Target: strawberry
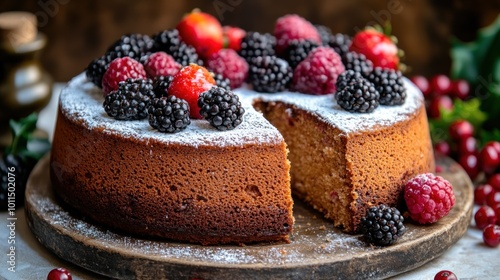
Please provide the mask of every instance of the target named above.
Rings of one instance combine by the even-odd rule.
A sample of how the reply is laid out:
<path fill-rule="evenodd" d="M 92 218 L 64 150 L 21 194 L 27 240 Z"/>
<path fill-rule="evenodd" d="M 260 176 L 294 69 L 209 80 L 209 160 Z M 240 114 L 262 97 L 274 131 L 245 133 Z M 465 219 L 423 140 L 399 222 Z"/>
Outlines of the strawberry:
<path fill-rule="evenodd" d="M 374 28 L 368 28 L 357 33 L 352 40 L 350 50 L 363 54 L 370 60 L 372 61 L 375 67 L 387 68 L 397 70 L 399 66 L 398 48 L 391 38 L 385 34 Z"/>
<path fill-rule="evenodd" d="M 224 42 L 224 47 L 232 49 L 238 52 L 241 48 L 241 41 L 243 37 L 245 37 L 246 33 L 244 30 L 238 27 L 228 26 L 224 26 L 223 28 Z"/>
<path fill-rule="evenodd" d="M 199 56 L 205 59 L 223 47 L 223 31 L 220 22 L 213 16 L 195 9 L 190 13 L 183 17 L 176 27 L 182 40 L 186 43 L 193 46 L 196 50 Z"/>
<path fill-rule="evenodd" d="M 168 93 L 182 99 L 186 100 L 190 107 L 190 118 L 202 119 L 202 118 L 198 104 L 198 99 L 200 94 L 212 88 L 216 83 L 211 73 L 204 67 L 194 64 L 190 64 L 190 65 L 183 67 L 174 77 L 168 89 Z"/>

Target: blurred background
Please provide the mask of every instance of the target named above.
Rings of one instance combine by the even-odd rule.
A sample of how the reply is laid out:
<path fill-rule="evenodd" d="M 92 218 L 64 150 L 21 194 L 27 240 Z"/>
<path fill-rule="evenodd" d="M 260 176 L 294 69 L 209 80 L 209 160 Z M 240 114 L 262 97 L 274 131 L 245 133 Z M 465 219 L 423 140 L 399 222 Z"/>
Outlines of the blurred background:
<path fill-rule="evenodd" d="M 386 1 L 366 0 L 310 0 L 306 1 L 292 0 L 194 0 L 172 1 L 148 0 L 143 1 L 127 0 L 108 0 L 104 1 L 92 0 L 81 1 L 71 0 L 1 0 L 0 5 L 0 12 L 13 11 L 27 11 L 37 15 L 39 30 L 47 35 L 48 43 L 41 58 L 43 64 L 55 81 L 66 81 L 81 72 L 91 60 L 102 55 L 110 44 L 125 33 L 138 33 L 153 34 L 165 29 L 173 28 L 183 15 L 196 7 L 217 17 L 223 25 L 234 25 L 250 31 L 272 32 L 276 18 L 289 13 L 297 13 L 314 23 L 329 26 L 334 33 L 353 34 L 367 25 L 391 21 L 394 35 L 399 38 L 399 46 L 407 53 L 404 62 L 412 68 L 411 74 L 422 74 L 428 76 L 438 73 L 449 73 L 450 63 L 449 51 L 450 39 L 454 36 L 465 41 L 474 39 L 477 29 L 490 23 L 500 14 L 500 0 L 423 0 L 419 1 L 407 0 L 390 0 Z"/>

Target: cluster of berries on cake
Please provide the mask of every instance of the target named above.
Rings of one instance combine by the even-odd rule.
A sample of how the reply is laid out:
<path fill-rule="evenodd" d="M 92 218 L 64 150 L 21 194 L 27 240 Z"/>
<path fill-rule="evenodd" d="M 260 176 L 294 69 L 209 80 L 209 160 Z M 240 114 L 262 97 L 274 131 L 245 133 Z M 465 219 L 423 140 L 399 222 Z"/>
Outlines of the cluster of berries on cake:
<path fill-rule="evenodd" d="M 155 97 L 149 96 L 150 102 L 157 98 L 170 96 L 168 87 L 174 76 L 182 69 L 191 65 L 202 66 L 211 73 L 216 85 L 230 92 L 246 83 L 256 92 L 273 93 L 287 90 L 316 95 L 332 94 L 342 108 L 351 112 L 370 113 L 380 105 L 394 106 L 404 104 L 406 93 L 399 67 L 399 51 L 392 37 L 378 30 L 371 28 L 358 32 L 354 37 L 341 33 L 333 34 L 329 27 L 314 24 L 295 14 L 284 15 L 276 20 L 273 33 L 263 33 L 255 31 L 247 31 L 234 26 L 222 26 L 218 20 L 209 14 L 194 10 L 183 18 L 175 28 L 162 31 L 151 36 L 142 34 L 130 34 L 124 35 L 111 45 L 103 56 L 92 61 L 86 69 L 87 78 L 104 90 L 105 97 L 113 91 L 115 95 L 125 91 L 125 85 L 120 88 L 119 84 L 129 79 L 151 80 Z M 115 112 L 126 111 L 129 116 L 134 111 L 141 111 L 139 115 L 126 117 L 121 114 L 117 119 L 140 119 L 149 108 L 129 109 L 137 103 L 129 100 L 127 104 L 109 106 Z M 197 100 L 187 100 L 191 118 L 201 118 Z M 134 98 L 143 100 L 136 104 L 148 106 L 148 102 L 135 95 Z M 195 93 L 198 97 L 211 88 L 204 88 L 204 91 Z"/>

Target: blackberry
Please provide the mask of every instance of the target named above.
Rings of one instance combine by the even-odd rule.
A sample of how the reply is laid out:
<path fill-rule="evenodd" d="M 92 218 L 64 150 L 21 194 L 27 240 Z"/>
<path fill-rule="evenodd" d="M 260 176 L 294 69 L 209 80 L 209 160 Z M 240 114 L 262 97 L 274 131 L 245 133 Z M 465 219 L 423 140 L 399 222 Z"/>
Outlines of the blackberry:
<path fill-rule="evenodd" d="M 153 86 L 153 90 L 157 98 L 164 97 L 168 96 L 168 88 L 173 79 L 173 76 L 159 76 L 154 79 Z"/>
<path fill-rule="evenodd" d="M 368 77 L 368 76 L 373 70 L 373 63 L 369 60 L 368 60 L 364 54 L 353 52 L 348 52 L 341 56 L 342 62 L 344 65 L 346 70 L 353 70 L 353 71 L 361 73 L 364 77 Z"/>
<path fill-rule="evenodd" d="M 301 61 L 305 59 L 310 52 L 311 51 L 319 46 L 316 42 L 309 40 L 292 40 L 284 52 L 283 57 L 289 64 L 294 69 Z"/>
<path fill-rule="evenodd" d="M 155 96 L 151 80 L 137 79 L 127 79 L 126 81 L 120 82 L 117 90 L 110 92 L 105 98 L 103 105 L 104 109 L 109 116 L 119 120 L 130 120 L 143 119 L 148 116 L 148 108 L 151 101 Z"/>
<path fill-rule="evenodd" d="M 214 79 L 215 81 L 217 86 L 225 89 L 226 90 L 230 91 L 231 89 L 230 85 L 230 81 L 229 79 L 224 77 L 220 74 L 216 73 L 218 74 L 214 74 Z"/>
<path fill-rule="evenodd" d="M 329 27 L 322 25 L 314 25 L 320 36 L 321 37 L 322 45 L 328 45 L 330 38 L 332 35 L 331 29 Z"/>
<path fill-rule="evenodd" d="M 405 102 L 406 96 L 406 89 L 403 82 L 402 74 L 400 71 L 391 69 L 376 67 L 371 73 L 368 78 L 374 85 L 376 89 L 380 94 L 380 104 L 393 106 L 394 105 L 401 105 Z"/>
<path fill-rule="evenodd" d="M 178 31 L 177 29 L 171 29 L 169 30 L 165 30 L 154 35 L 153 36 L 154 43 L 153 50 L 155 52 L 161 51 L 166 52 L 166 53 L 171 55 L 177 51 L 181 42 Z"/>
<path fill-rule="evenodd" d="M 275 55 L 276 38 L 272 35 L 268 33 L 250 32 L 252 31 L 246 33 L 245 37 L 243 37 L 240 44 L 241 48 L 238 53 L 241 57 L 242 56 L 249 64 L 253 58 L 263 56 L 271 56 Z"/>
<path fill-rule="evenodd" d="M 201 66 L 203 65 L 203 62 L 199 57 L 197 53 L 195 48 L 192 46 L 181 42 L 177 50 L 173 53 L 171 55 L 175 60 L 175 61 L 183 66 L 186 66 L 192 63 L 197 64 Z"/>
<path fill-rule="evenodd" d="M 110 56 L 102 56 L 102 57 L 92 60 L 89 64 L 86 69 L 86 75 L 87 79 L 91 81 L 93 83 L 100 88 L 102 88 L 102 79 L 107 69 L 110 62 L 108 58 Z"/>
<path fill-rule="evenodd" d="M 351 85 L 360 79 L 364 78 L 363 77 L 359 72 L 356 72 L 352 70 L 346 70 L 337 77 L 336 86 L 336 90 L 339 91 L 350 85 Z"/>
<path fill-rule="evenodd" d="M 33 158 L 28 157 L 24 158 L 18 155 L 9 154 L 5 154 L 0 161 L 1 182 L 0 183 L 0 211 L 8 210 L 9 185 L 10 179 L 15 178 L 15 188 L 14 192 L 15 196 L 15 204 L 16 208 L 22 207 L 24 200 L 24 194 L 26 186 L 26 183 L 31 172 L 37 161 Z M 15 177 L 8 176 L 9 173 L 14 174 Z"/>
<path fill-rule="evenodd" d="M 243 115 L 245 111 L 240 102 L 238 96 L 231 91 L 226 90 L 220 87 L 214 86 L 209 90 L 202 93 L 198 100 L 198 105 L 200 108 L 200 113 L 205 119 L 209 121 L 212 126 L 222 131 L 231 130 L 240 125 L 243 119 Z"/>
<path fill-rule="evenodd" d="M 404 218 L 398 209 L 384 205 L 380 205 L 378 206 L 373 206 L 367 210 L 366 216 L 361 219 L 360 227 L 360 231 L 369 242 L 376 245 L 386 246 L 394 243 L 406 232 L 406 228 L 403 223 Z"/>
<path fill-rule="evenodd" d="M 266 56 L 262 57 L 255 57 L 249 65 L 249 81 L 252 85 L 255 91 L 272 93 L 282 91 L 288 88 L 293 76 L 293 72 L 287 61 L 286 61 L 275 56 Z"/>
<path fill-rule="evenodd" d="M 126 34 L 112 44 L 107 50 L 107 54 L 112 54 L 118 57 L 130 57 L 138 60 L 144 55 L 151 52 L 154 42 L 148 35 L 140 34 Z"/>
<path fill-rule="evenodd" d="M 175 133 L 185 129 L 190 123 L 190 111 L 189 104 L 183 99 L 178 98 L 172 95 L 171 96 L 154 99 L 148 109 L 148 121 L 151 126 L 161 132 Z"/>
<path fill-rule="evenodd" d="M 344 54 L 348 52 L 352 41 L 352 39 L 349 35 L 340 33 L 338 33 L 331 36 L 328 45 L 331 47 L 342 57 Z"/>
<path fill-rule="evenodd" d="M 371 112 L 378 107 L 380 95 L 372 83 L 362 77 L 358 76 L 350 80 L 344 88 L 340 89 L 335 93 L 335 97 L 339 106 L 346 110 L 350 112 L 367 113 Z"/>

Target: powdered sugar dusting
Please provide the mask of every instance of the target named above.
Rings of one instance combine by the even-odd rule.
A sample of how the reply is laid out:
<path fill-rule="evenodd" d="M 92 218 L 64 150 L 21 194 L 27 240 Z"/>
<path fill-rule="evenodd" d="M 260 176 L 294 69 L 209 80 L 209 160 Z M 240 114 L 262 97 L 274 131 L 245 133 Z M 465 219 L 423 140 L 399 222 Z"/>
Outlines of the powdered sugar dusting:
<path fill-rule="evenodd" d="M 91 130 L 100 129 L 104 132 L 126 138 L 132 138 L 147 141 L 153 139 L 165 143 L 187 145 L 196 147 L 203 146 L 239 146 L 255 144 L 276 144 L 284 141 L 279 132 L 252 107 L 250 102 L 242 99 L 242 104 L 246 112 L 243 117 L 244 122 L 233 130 L 221 132 L 210 126 L 206 120 L 192 120 L 190 125 L 184 130 L 175 134 L 161 133 L 151 127 L 147 119 L 131 121 L 119 121 L 108 116 L 102 106 L 104 99 L 102 95 L 102 91 L 85 78 L 85 74 L 79 74 L 62 91 L 60 97 L 60 107 L 62 111 L 70 120 L 82 124 Z"/>
<path fill-rule="evenodd" d="M 404 104 L 400 106 L 380 106 L 371 113 L 351 113 L 341 108 L 337 103 L 333 94 L 321 95 L 312 95 L 290 92 L 283 92 L 275 94 L 260 94 L 248 89 L 242 88 L 237 91 L 248 98 L 260 98 L 264 101 L 280 101 L 291 104 L 314 113 L 328 123 L 347 133 L 354 133 L 371 129 L 382 126 L 391 126 L 399 122 L 406 120 L 416 112 L 423 105 L 424 99 L 422 93 L 410 81 L 405 78 L 404 83 L 407 90 L 407 97 Z"/>

